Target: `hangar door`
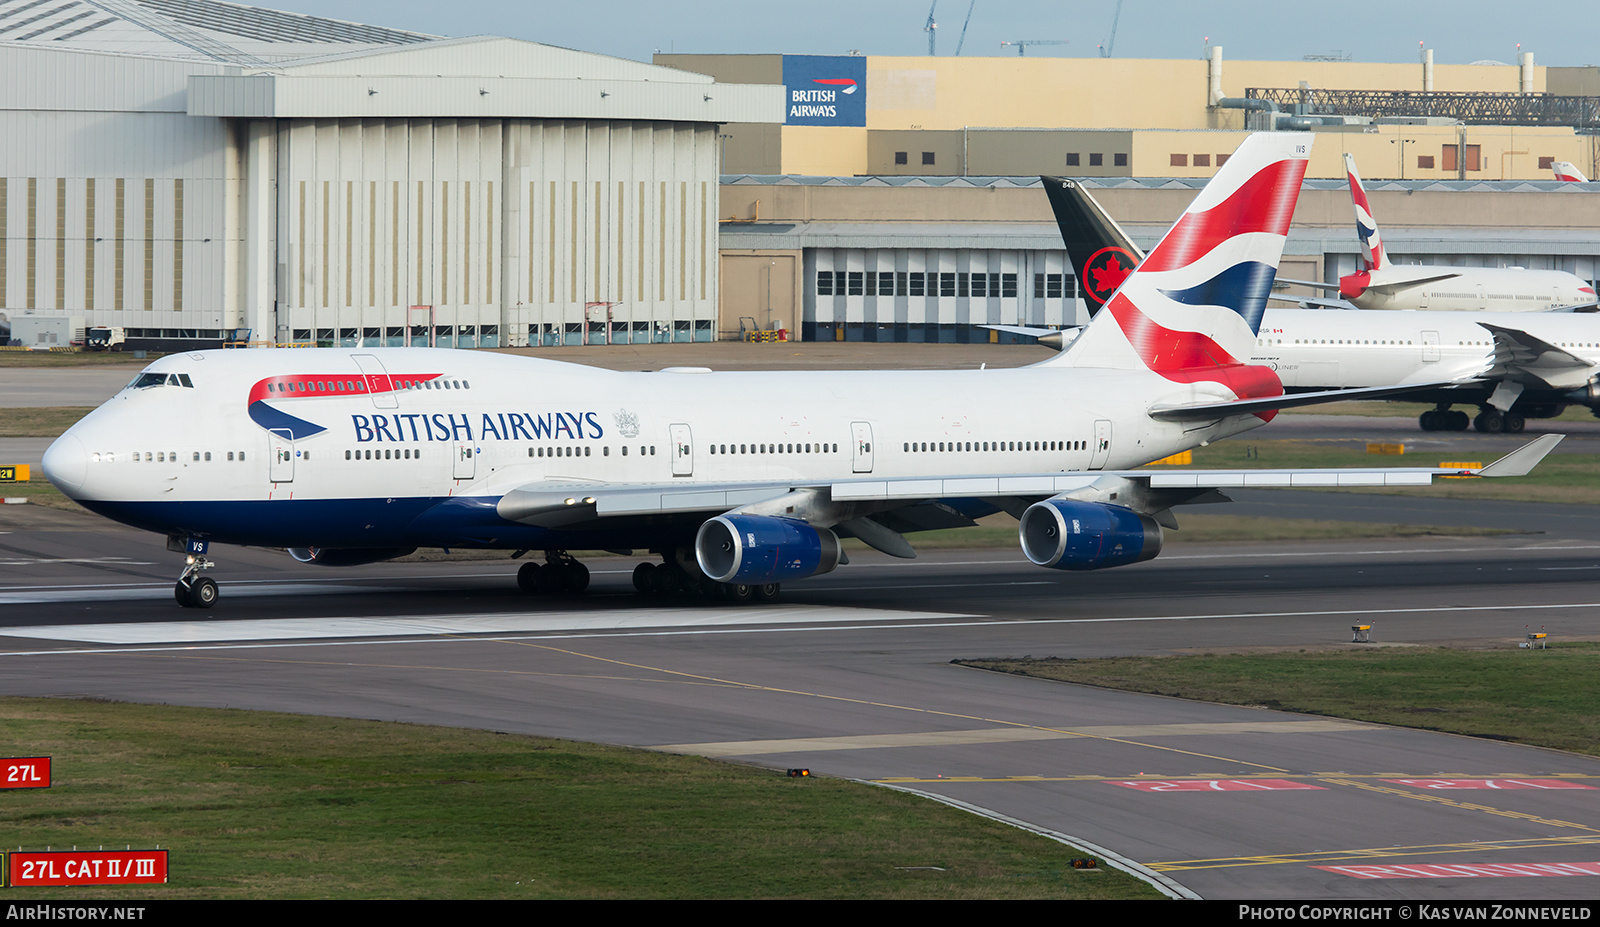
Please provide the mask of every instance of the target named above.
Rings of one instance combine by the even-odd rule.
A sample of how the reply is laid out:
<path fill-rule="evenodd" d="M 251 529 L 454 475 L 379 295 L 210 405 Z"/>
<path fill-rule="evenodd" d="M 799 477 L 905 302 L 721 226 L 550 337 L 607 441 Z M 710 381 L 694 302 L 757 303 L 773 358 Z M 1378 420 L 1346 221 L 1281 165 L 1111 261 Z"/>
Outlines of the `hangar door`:
<path fill-rule="evenodd" d="M 761 330 L 789 329 L 791 339 L 797 338 L 798 325 L 800 252 L 743 253 L 723 252 L 721 256 L 719 295 L 719 338 L 737 338 L 741 329 L 741 319 L 745 327 Z"/>

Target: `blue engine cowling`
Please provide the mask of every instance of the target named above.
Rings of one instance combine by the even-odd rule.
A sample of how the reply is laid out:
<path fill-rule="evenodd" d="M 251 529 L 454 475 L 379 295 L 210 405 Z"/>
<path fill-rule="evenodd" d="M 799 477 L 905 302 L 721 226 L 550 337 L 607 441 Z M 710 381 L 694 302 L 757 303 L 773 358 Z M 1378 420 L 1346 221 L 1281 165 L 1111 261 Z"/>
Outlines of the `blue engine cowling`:
<path fill-rule="evenodd" d="M 1125 565 L 1155 558 L 1162 548 L 1162 528 L 1151 518 L 1120 506 L 1051 499 L 1029 506 L 1020 522 L 1021 545 L 1026 556 L 1036 565 L 1065 570 L 1091 570 Z"/>
<path fill-rule="evenodd" d="M 416 547 L 394 548 L 289 548 L 288 553 L 299 562 L 333 567 L 362 565 L 386 561 L 405 556 L 415 551 Z"/>
<path fill-rule="evenodd" d="M 696 561 L 707 576 L 717 582 L 755 585 L 799 579 L 832 571 L 840 562 L 840 545 L 837 536 L 830 529 L 814 527 L 800 520 L 768 516 L 730 514 L 711 518 L 700 527 L 695 542 Z"/>

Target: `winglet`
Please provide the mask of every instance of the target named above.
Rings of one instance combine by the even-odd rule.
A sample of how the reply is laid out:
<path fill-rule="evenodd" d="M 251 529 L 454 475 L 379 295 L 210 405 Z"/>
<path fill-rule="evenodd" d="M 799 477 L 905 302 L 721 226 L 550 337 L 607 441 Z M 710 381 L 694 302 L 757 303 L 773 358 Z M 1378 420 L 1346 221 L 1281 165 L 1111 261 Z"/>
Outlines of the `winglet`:
<path fill-rule="evenodd" d="M 1557 434 L 1545 434 L 1522 446 L 1478 471 L 1476 475 L 1484 477 L 1526 476 L 1539 463 L 1564 439 L 1565 435 Z"/>

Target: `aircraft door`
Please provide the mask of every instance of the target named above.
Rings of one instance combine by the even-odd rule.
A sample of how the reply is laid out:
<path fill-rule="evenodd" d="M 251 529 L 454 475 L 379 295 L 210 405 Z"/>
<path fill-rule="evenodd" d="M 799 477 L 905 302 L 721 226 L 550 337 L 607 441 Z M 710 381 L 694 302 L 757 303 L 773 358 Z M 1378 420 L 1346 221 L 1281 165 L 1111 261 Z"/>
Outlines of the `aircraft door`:
<path fill-rule="evenodd" d="M 295 450 L 291 433 L 285 430 L 275 430 L 270 433 L 269 446 L 270 450 L 269 463 L 269 474 L 271 482 L 276 483 L 292 482 L 294 475 Z"/>
<path fill-rule="evenodd" d="M 1437 331 L 1421 331 L 1422 361 L 1426 363 L 1432 363 L 1440 360 L 1439 336 Z"/>
<path fill-rule="evenodd" d="M 677 476 L 693 476 L 693 449 L 690 425 L 679 423 L 669 425 L 669 432 L 672 443 L 672 475 Z"/>
<path fill-rule="evenodd" d="M 394 384 L 385 368 L 376 356 L 367 354 L 351 355 L 363 375 L 365 387 L 371 398 L 375 408 L 386 409 L 394 409 L 398 407 Z"/>
<path fill-rule="evenodd" d="M 1102 469 L 1106 463 L 1110 455 L 1112 435 L 1112 422 L 1108 420 L 1096 420 L 1095 425 L 1095 434 L 1090 465 L 1090 469 Z"/>
<path fill-rule="evenodd" d="M 454 446 L 453 478 L 459 480 L 469 480 L 475 478 L 476 449 L 472 443 L 456 442 Z"/>
<path fill-rule="evenodd" d="M 852 431 L 852 453 L 853 473 L 872 473 L 874 464 L 873 441 L 872 429 L 870 423 L 862 422 L 853 422 L 851 427 Z"/>

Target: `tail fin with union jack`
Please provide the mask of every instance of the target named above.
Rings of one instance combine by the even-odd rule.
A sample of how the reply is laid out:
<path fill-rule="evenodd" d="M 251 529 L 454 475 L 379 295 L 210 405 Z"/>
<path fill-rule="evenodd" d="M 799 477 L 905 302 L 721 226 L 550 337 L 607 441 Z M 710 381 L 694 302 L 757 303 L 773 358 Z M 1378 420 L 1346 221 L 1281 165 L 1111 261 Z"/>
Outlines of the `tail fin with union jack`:
<path fill-rule="evenodd" d="M 1312 140 L 1306 133 L 1261 133 L 1250 136 L 1202 191 L 1157 246 L 1127 278 L 1059 362 L 1073 366 L 1149 370 L 1176 384 L 1219 384 L 1240 398 L 1279 395 L 1283 388 L 1271 369 L 1248 364 L 1307 166 Z"/>

